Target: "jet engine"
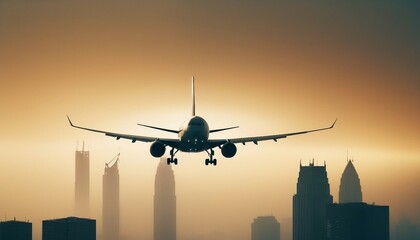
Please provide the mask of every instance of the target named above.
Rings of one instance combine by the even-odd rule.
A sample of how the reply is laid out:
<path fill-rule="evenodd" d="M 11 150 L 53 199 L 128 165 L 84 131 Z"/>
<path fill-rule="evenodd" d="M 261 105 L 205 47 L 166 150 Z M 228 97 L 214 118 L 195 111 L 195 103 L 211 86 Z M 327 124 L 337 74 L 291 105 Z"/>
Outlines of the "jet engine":
<path fill-rule="evenodd" d="M 235 145 L 235 144 L 229 142 L 225 144 L 224 144 L 221 149 L 222 155 L 227 158 L 231 158 L 232 157 L 236 154 L 237 150 L 236 146 Z"/>
<path fill-rule="evenodd" d="M 159 157 L 163 156 L 166 150 L 165 146 L 162 142 L 158 141 L 154 141 L 151 146 L 150 148 L 150 152 L 153 157 Z"/>

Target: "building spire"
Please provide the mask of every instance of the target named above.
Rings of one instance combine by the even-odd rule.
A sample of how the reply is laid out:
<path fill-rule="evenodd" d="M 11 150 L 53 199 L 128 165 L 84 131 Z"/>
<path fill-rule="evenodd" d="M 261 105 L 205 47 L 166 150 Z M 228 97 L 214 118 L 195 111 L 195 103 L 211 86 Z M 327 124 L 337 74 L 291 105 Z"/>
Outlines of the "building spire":
<path fill-rule="evenodd" d="M 360 181 L 359 177 L 355 168 L 352 160 L 348 160 L 345 168 L 342 175 L 340 184 L 339 193 L 339 203 L 358 202 L 362 202 L 362 193 Z"/>

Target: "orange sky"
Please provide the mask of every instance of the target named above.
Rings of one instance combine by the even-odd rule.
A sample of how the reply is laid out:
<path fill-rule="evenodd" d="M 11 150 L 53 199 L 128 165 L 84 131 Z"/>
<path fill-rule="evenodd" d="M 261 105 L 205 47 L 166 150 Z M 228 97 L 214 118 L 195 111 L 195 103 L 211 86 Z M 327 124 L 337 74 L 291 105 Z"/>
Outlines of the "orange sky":
<path fill-rule="evenodd" d="M 65 117 L 68 113 L 75 123 L 106 130 L 146 135 L 174 136 L 135 126 L 138 122 L 176 129 L 190 114 L 190 77 L 196 75 L 197 113 L 208 121 L 211 128 L 240 125 L 240 129 L 215 134 L 214 137 L 235 137 L 296 131 L 327 126 L 338 117 L 337 127 L 330 131 L 293 137 L 280 141 L 238 146 L 238 155 L 231 159 L 224 159 L 217 150 L 219 164 L 216 168 L 204 166 L 205 154 L 179 154 L 180 164 L 174 167 L 177 184 L 179 238 L 185 239 L 249 239 L 252 219 L 258 215 L 273 214 L 280 220 L 291 217 L 291 199 L 295 191 L 300 159 L 306 164 L 312 157 L 321 164 L 326 160 L 332 195 L 338 201 L 338 184 L 346 162 L 346 153 L 355 158 L 355 166 L 360 175 L 365 202 L 390 205 L 392 224 L 404 216 L 420 224 L 419 192 L 420 174 L 420 115 L 419 28 L 418 3 L 337 3 L 301 5 L 268 1 L 213 1 L 209 3 L 202 1 L 140 3 L 136 1 L 36 1 L 4 1 L 0 1 L 0 143 L 3 155 L 0 161 L 0 213 L 6 212 L 8 218 L 29 219 L 34 222 L 34 239 L 40 239 L 41 220 L 71 215 L 73 206 L 74 156 L 77 141 L 85 140 L 91 155 L 91 193 L 92 217 L 97 218 L 100 231 L 101 205 L 101 180 L 104 164 L 121 151 L 121 181 L 122 231 L 127 239 L 152 239 L 152 203 L 154 175 L 158 161 L 149 155 L 149 144 L 120 141 L 96 134 L 70 128 Z"/>

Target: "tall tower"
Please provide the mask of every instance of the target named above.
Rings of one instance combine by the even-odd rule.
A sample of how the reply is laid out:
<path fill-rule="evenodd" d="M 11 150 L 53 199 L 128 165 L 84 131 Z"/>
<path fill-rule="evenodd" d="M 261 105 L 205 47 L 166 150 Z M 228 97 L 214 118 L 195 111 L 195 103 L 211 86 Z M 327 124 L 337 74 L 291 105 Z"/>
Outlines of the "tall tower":
<path fill-rule="evenodd" d="M 119 193 L 119 168 L 118 170 L 119 153 L 111 162 L 105 165 L 105 171 L 103 177 L 103 240 L 118 240 L 120 236 L 120 216 Z M 109 165 L 114 161 L 115 161 L 113 165 Z"/>
<path fill-rule="evenodd" d="M 160 162 L 157 168 L 155 179 L 154 211 L 154 240 L 176 240 L 176 207 L 175 184 L 175 180 L 173 171 L 171 165 L 167 165 L 165 159 L 161 158 Z"/>
<path fill-rule="evenodd" d="M 280 240 L 280 225 L 279 223 L 274 216 L 261 216 L 256 218 L 255 218 L 252 224 L 251 225 L 251 240 Z"/>
<path fill-rule="evenodd" d="M 330 194 L 330 189 L 326 169 L 326 165 L 322 166 L 315 166 L 313 162 L 306 166 L 300 165 L 300 169 L 297 187 L 297 194 L 294 195 L 293 200 L 293 240 L 325 240 L 326 236 L 326 204 L 332 204 L 333 198 Z"/>
<path fill-rule="evenodd" d="M 76 216 L 83 217 L 89 217 L 89 194 L 90 186 L 89 188 L 90 183 L 89 176 L 89 151 L 84 151 L 84 143 L 81 151 L 76 150 L 75 155 L 75 212 Z"/>
<path fill-rule="evenodd" d="M 358 175 L 353 164 L 353 160 L 348 160 L 344 171 L 342 175 L 341 180 L 339 191 L 339 203 L 341 203 L 362 202 L 362 194 L 360 180 Z"/>

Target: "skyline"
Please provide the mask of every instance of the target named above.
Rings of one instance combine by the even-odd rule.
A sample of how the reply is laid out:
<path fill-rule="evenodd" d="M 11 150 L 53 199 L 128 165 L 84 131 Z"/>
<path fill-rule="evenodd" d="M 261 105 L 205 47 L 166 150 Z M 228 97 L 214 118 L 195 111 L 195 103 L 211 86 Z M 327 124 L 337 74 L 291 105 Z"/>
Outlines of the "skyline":
<path fill-rule="evenodd" d="M 29 219 L 33 222 L 34 233 L 39 232 L 41 220 L 69 216 L 73 208 L 74 186 L 74 151 L 78 142 L 85 141 L 90 152 L 91 184 L 91 214 L 100 220 L 102 166 L 120 151 L 122 160 L 119 165 L 121 189 L 121 232 L 147 239 L 152 239 L 153 221 L 130 222 L 138 216 L 152 220 L 154 174 L 159 161 L 149 155 L 149 144 L 112 139 L 99 134 L 80 131 L 69 127 L 66 117 L 68 113 L 77 124 L 124 133 L 170 137 L 174 135 L 141 128 L 136 123 L 153 124 L 167 128 L 177 128 L 190 114 L 190 77 L 196 76 L 196 114 L 204 117 L 212 128 L 239 125 L 240 128 L 211 136 L 237 137 L 297 131 L 327 125 L 337 117 L 338 121 L 333 130 L 308 135 L 238 147 L 237 156 L 225 160 L 217 150 L 218 166 L 213 169 L 203 165 L 206 154 L 178 154 L 179 164 L 173 167 L 177 180 L 178 237 L 188 240 L 203 236 L 203 240 L 247 238 L 250 220 L 261 215 L 274 215 L 280 221 L 291 216 L 291 197 L 294 193 L 300 162 L 306 163 L 314 159 L 321 165 L 326 160 L 331 191 L 334 201 L 338 201 L 339 182 L 347 161 L 346 152 L 353 159 L 362 184 L 364 202 L 390 206 L 391 227 L 403 217 L 419 225 L 420 179 L 420 89 L 419 6 L 418 2 L 392 3 L 311 3 L 307 5 L 267 1 L 185 2 L 177 4 L 164 1 L 145 3 L 127 0 L 121 2 L 45 1 L 39 2 L 2 0 L 0 4 L 0 144 L 4 151 L 1 159 L 0 190 L 0 213 L 8 218 Z M 213 229 L 198 225 L 194 220 L 203 218 L 216 223 Z M 142 206 L 131 211 L 128 206 Z"/>
<path fill-rule="evenodd" d="M 318 191 L 309 191 L 310 192 L 316 192 L 315 195 L 319 194 L 318 198 L 323 194 L 327 193 L 331 199 L 331 204 L 332 202 L 332 196 L 329 195 L 329 189 L 328 178 L 326 170 L 326 165 L 315 165 L 314 160 L 311 160 L 307 166 L 300 164 L 299 178 L 298 179 L 296 194 L 293 197 L 295 203 L 295 197 L 300 195 L 300 197 L 306 197 L 310 195 L 306 196 L 303 193 L 307 192 L 308 190 L 308 186 L 298 186 L 303 184 L 307 184 L 315 186 L 318 185 Z M 157 168 L 155 180 L 155 190 L 154 201 L 155 201 L 154 205 L 156 205 L 156 191 L 160 193 L 160 195 L 165 195 L 169 193 L 170 194 L 166 196 L 168 196 L 175 193 L 175 183 L 173 177 L 173 172 L 170 165 L 166 165 L 164 156 L 162 157 L 159 164 Z M 376 207 L 387 209 L 387 215 L 389 215 L 389 206 L 379 206 L 374 203 L 370 205 L 364 202 L 360 202 L 361 206 L 371 206 L 371 208 Z M 27 219 L 24 223 L 15 218 L 13 219 L 15 220 L 1 221 L 0 222 L 4 223 L 13 222 L 23 223 L 34 224 Z M 339 203 L 336 201 L 332 204 L 328 207 L 341 206 L 346 206 L 350 203 Z M 283 226 L 282 234 L 290 235 L 291 229 Z M 349 159 L 345 168 L 342 175 L 344 175 L 348 169 L 349 165 L 351 162 Z M 306 174 L 311 172 L 308 170 L 317 170 L 316 173 L 318 174 Z M 170 183 L 167 189 L 163 189 L 165 182 Z M 398 224 L 401 224 L 401 220 L 409 223 L 406 218 L 398 220 Z M 306 218 L 310 215 L 306 214 L 300 215 Z M 113 169 L 117 165 L 118 159 L 114 164 Z M 121 239 L 132 239 L 125 236 Z M 99 235 L 99 240 L 103 239 L 103 236 Z M 356 217 L 359 215 L 354 215 L 350 214 L 349 216 Z M 262 217 L 260 216 L 254 219 L 254 224 L 256 219 Z M 349 204 L 357 204 L 359 203 L 353 202 Z M 64 219 L 71 218 L 76 218 L 71 216 Z M 310 178 L 315 181 L 311 183 Z M 165 206 L 166 210 L 171 210 Z M 389 219 L 387 217 L 387 221 L 389 225 Z M 135 208 L 130 207 L 131 211 Z M 275 219 L 274 215 L 270 217 Z M 168 204 L 172 205 L 169 200 Z M 173 207 L 177 204 L 174 202 Z M 156 206 L 155 207 L 155 216 L 156 214 Z M 90 220 L 97 221 L 96 219 L 92 219 Z M 38 239 L 36 235 L 34 239 Z M 160 201 L 161 205 L 164 202 Z M 380 225 L 375 225 L 376 228 Z M 321 185 L 326 184 L 325 187 Z M 156 222 L 154 223 L 155 227 L 156 227 Z M 323 169 L 324 173 L 321 173 Z M 73 212 L 77 212 L 74 209 Z M 298 222 L 302 222 L 300 219 Z M 120 155 L 118 153 L 117 157 Z M 111 162 L 115 160 L 114 158 Z M 321 179 L 324 177 L 326 179 Z M 308 201 L 303 201 L 304 203 Z M 43 220 L 43 222 L 45 221 L 47 220 Z M 407 234 L 409 232 L 405 232 Z M 347 215 L 344 216 L 348 217 Z M 32 233 L 32 226 L 31 231 Z M 100 230 L 96 231 L 99 232 Z M 301 173 L 307 173 L 305 174 Z M 303 202 L 299 201 L 297 202 Z M 98 225 L 95 226 L 98 227 Z M 393 231 L 390 232 L 393 233 Z M 283 219 L 286 220 L 288 219 Z M 410 233 L 413 234 L 415 233 Z"/>

